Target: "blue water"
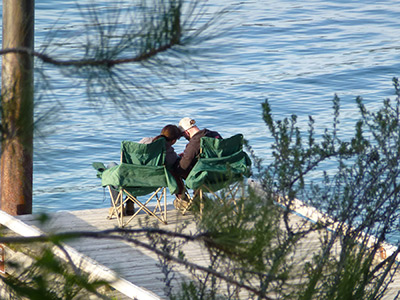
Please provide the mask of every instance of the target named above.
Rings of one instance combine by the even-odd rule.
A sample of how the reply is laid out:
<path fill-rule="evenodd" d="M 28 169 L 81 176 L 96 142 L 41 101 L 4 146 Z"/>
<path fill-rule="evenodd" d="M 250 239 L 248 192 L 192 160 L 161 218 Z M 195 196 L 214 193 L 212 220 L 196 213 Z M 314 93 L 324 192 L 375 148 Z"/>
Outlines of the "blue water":
<path fill-rule="evenodd" d="M 129 118 L 111 104 L 103 103 L 94 107 L 87 100 L 83 83 L 78 78 L 68 79 L 54 68 L 46 67 L 52 89 L 50 94 L 36 89 L 37 117 L 55 105 L 56 110 L 47 119 L 49 124 L 40 125 L 35 143 L 33 212 L 46 211 L 73 210 L 106 207 L 109 201 L 91 164 L 95 161 L 118 161 L 120 140 L 139 140 L 145 136 L 156 136 L 164 125 L 177 122 L 186 115 L 196 119 L 199 126 L 219 131 L 225 137 L 239 132 L 243 133 L 257 154 L 267 164 L 270 158 L 270 137 L 261 115 L 261 104 L 267 97 L 277 118 L 298 114 L 300 124 L 306 124 L 308 114 L 313 116 L 320 131 L 329 126 L 332 118 L 331 101 L 335 93 L 342 99 L 342 135 L 350 130 L 357 116 L 354 99 L 361 95 L 370 108 L 379 107 L 383 99 L 393 97 L 392 77 L 400 75 L 400 6 L 397 1 L 348 1 L 285 0 L 277 1 L 245 0 L 208 1 L 207 8 L 212 13 L 224 7 L 230 7 L 219 27 L 225 34 L 198 46 L 202 51 L 192 57 L 199 70 L 187 65 L 186 74 L 178 72 L 170 77 L 170 82 L 156 82 L 164 97 L 154 97 L 141 102 L 142 106 L 135 106 Z M 55 29 L 67 40 L 59 43 L 57 53 L 63 58 L 74 53 L 74 42 L 83 37 L 82 19 L 73 0 L 36 0 L 35 49 L 47 44 L 46 36 Z M 103 10 L 112 9 L 113 1 L 97 1 Z M 185 143 L 182 139 L 175 147 L 178 152 L 184 148 Z M 81 0 L 79 4 L 84 5 L 89 1 Z"/>

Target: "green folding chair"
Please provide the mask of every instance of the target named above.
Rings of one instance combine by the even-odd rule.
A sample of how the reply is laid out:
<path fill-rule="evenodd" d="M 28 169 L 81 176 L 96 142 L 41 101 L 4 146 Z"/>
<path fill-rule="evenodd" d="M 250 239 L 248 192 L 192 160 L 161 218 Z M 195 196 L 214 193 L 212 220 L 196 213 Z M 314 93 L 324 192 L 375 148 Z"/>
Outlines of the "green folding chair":
<path fill-rule="evenodd" d="M 167 169 L 165 165 L 165 159 L 166 147 L 164 138 L 161 138 L 150 144 L 144 144 L 128 141 L 121 141 L 121 164 L 105 170 L 103 163 L 93 163 L 93 167 L 98 170 L 98 176 L 102 180 L 101 185 L 109 189 L 112 205 L 108 218 L 116 217 L 120 227 L 126 226 L 139 212 L 143 211 L 163 223 L 167 225 L 167 210 L 166 189 L 168 188 L 171 194 L 175 194 L 178 188 L 176 181 Z M 137 207 L 135 213 L 126 220 L 124 220 L 124 206 L 128 201 L 132 201 Z M 149 209 L 149 204 L 154 198 L 156 202 L 154 209 Z M 138 197 L 146 196 L 143 201 Z"/>
<path fill-rule="evenodd" d="M 207 137 L 202 137 L 200 141 L 200 154 L 197 162 L 189 174 L 185 181 L 186 186 L 194 191 L 190 198 L 188 207 L 182 211 L 183 215 L 192 205 L 194 199 L 200 198 L 200 214 L 203 206 L 203 192 L 212 194 L 217 198 L 222 198 L 215 193 L 226 188 L 226 192 L 222 197 L 229 197 L 236 204 L 236 196 L 243 182 L 244 177 L 250 176 L 251 168 L 251 161 L 247 153 L 243 151 L 243 145 L 244 141 L 241 133 L 225 139 L 219 139 Z"/>

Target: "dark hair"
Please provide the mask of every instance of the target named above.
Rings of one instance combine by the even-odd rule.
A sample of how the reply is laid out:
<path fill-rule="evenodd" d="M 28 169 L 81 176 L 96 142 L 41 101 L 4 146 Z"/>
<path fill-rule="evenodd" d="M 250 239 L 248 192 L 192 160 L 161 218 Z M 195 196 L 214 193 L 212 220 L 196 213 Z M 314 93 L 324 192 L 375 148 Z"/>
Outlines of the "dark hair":
<path fill-rule="evenodd" d="M 179 139 L 182 135 L 180 129 L 175 125 L 169 124 L 171 125 L 167 125 L 161 130 L 161 134 L 154 138 L 154 141 L 160 138 L 160 137 L 164 137 L 165 138 L 167 142 L 171 142 L 171 141 Z"/>

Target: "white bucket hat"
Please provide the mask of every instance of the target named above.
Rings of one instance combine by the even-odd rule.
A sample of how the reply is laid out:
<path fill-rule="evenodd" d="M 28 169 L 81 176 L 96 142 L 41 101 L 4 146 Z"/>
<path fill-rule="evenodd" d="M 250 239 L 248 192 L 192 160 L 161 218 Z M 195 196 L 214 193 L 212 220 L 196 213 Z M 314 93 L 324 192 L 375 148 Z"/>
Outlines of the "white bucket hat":
<path fill-rule="evenodd" d="M 180 119 L 179 126 L 180 130 L 183 132 L 195 126 L 195 120 L 188 117 L 187 117 Z"/>

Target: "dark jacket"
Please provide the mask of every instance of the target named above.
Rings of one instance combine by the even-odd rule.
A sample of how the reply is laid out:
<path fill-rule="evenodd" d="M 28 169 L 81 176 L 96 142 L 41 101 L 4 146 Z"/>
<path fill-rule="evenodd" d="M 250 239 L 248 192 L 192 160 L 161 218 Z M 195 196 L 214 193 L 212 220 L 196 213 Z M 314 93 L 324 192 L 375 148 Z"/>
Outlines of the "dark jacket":
<path fill-rule="evenodd" d="M 185 149 L 179 162 L 178 173 L 184 178 L 186 178 L 190 171 L 197 162 L 197 158 L 200 152 L 200 140 L 203 136 L 217 138 L 222 138 L 220 134 L 215 131 L 211 131 L 207 129 L 202 129 L 193 136 L 190 140 Z"/>

